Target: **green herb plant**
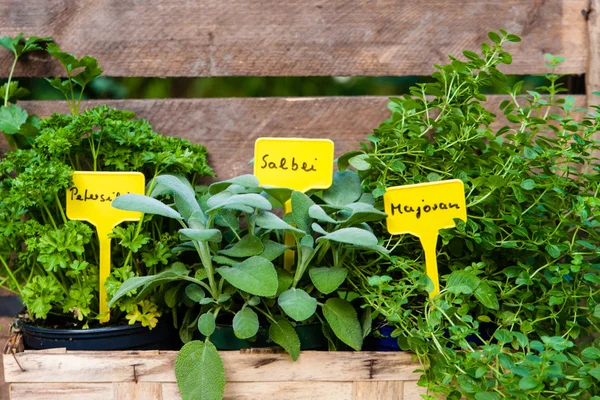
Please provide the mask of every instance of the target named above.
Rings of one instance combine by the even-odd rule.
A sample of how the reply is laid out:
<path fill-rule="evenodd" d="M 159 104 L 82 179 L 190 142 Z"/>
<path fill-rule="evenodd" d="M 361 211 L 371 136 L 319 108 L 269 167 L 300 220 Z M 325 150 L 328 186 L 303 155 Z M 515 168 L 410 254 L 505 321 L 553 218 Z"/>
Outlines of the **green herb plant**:
<path fill-rule="evenodd" d="M 114 207 L 172 218 L 181 225 L 179 233 L 183 241 L 174 251 L 195 252 L 198 261 L 189 268 L 180 263 L 156 275 L 129 279 L 119 289 L 111 301 L 113 305 L 124 298 L 141 296 L 158 285 L 167 284 L 164 301 L 175 307 L 182 304 L 187 310 L 180 325 L 180 335 L 185 344 L 176 361 L 175 370 L 179 387 L 184 399 L 222 399 L 225 381 L 223 366 L 216 349 L 210 339 L 217 323 L 231 325 L 238 339 L 253 339 L 261 329 L 267 329 L 270 340 L 284 348 L 295 361 L 299 356 L 301 344 L 295 329 L 296 324 L 321 323 L 332 348 L 343 344 L 358 351 L 370 327 L 370 314 L 365 314 L 362 324 L 351 298 L 357 298 L 349 276 L 363 275 L 362 255 L 385 253 L 367 223 L 385 218 L 386 214 L 374 209 L 371 195 L 362 195 L 358 174 L 352 171 L 335 174 L 331 189 L 308 195 L 286 189 L 260 188 L 256 177 L 248 175 L 213 184 L 198 199 L 191 185 L 184 179 L 169 175 L 159 176 L 150 197 L 131 194 L 119 196 L 113 203 Z M 282 268 L 281 255 L 290 248 L 284 245 L 285 232 L 292 234 L 295 241 L 296 265 L 289 271 Z M 292 211 L 281 218 L 271 211 L 274 204 L 280 206 L 291 199 Z M 205 337 L 204 341 L 191 339 L 196 328 Z"/>
<path fill-rule="evenodd" d="M 592 106 L 590 111 L 577 108 L 574 96 L 559 96 L 563 89 L 555 70 L 563 58 L 545 55 L 550 72 L 546 77 L 548 85 L 523 94 L 521 82 L 507 89 L 508 97 L 500 105 L 499 116 L 492 111 L 480 89 L 491 81 L 506 79 L 497 67 L 512 61 L 503 46 L 520 38 L 502 31 L 488 34 L 492 44 L 483 43 L 480 54 L 464 50 L 464 61 L 451 56 L 451 63 L 436 67 L 432 83 L 418 84 L 405 96 L 390 99 L 391 117 L 382 123 L 358 150 L 339 158 L 341 171 L 351 165 L 359 170 L 363 187 L 376 197 L 379 209 L 386 187 L 456 178 L 464 181 L 468 212 L 468 222 L 457 221 L 457 228 L 442 231 L 437 261 L 443 278 L 441 294 L 430 300 L 427 293 L 433 286 L 424 273 L 424 256 L 419 242 L 410 236 L 389 236 L 381 224 L 375 230 L 391 252 L 387 261 L 369 265 L 361 294 L 377 315 L 396 328 L 393 333 L 402 349 L 412 351 L 424 366 L 420 384 L 429 388 L 428 400 L 439 394 L 451 399 L 600 399 L 600 344 L 597 334 L 600 322 L 600 213 L 598 152 L 600 145 L 593 135 L 600 130 L 599 106 Z"/>
<path fill-rule="evenodd" d="M 162 173 L 186 174 L 190 179 L 213 174 L 206 161 L 206 149 L 185 140 L 163 136 L 155 132 L 147 121 L 135 118 L 135 113 L 102 106 L 79 113 L 81 95 L 68 103 L 74 115 L 55 114 L 46 118 L 36 119 L 36 128 L 28 137 L 27 147 L 6 153 L 0 164 L 0 286 L 21 295 L 30 319 L 39 324 L 85 327 L 103 316 L 98 315 L 98 245 L 95 231 L 87 223 L 68 220 L 65 213 L 66 190 L 72 185 L 71 174 L 75 170 L 110 171 L 139 171 L 144 173 L 148 182 L 148 192 L 152 191 L 154 178 Z M 177 260 L 169 250 L 179 239 L 170 233 L 172 221 L 161 217 L 146 216 L 137 223 L 128 223 L 115 228 L 112 235 L 114 245 L 112 257 L 113 269 L 107 283 L 108 292 L 112 296 L 123 282 L 131 277 L 155 274 Z M 165 308 L 153 292 L 135 302 L 131 299 L 123 299 L 113 310 L 113 321 L 119 322 L 125 318 L 131 323 L 139 322 L 152 329 Z M 101 72 L 93 58 L 87 57 L 78 60 L 75 56 L 60 52 L 55 44 L 48 44 L 48 51 L 66 66 L 69 78 L 59 84 L 70 92 L 77 85 L 82 88 Z M 41 49 L 41 38 L 29 38 L 23 46 L 19 36 L 13 39 L 1 38 L 0 43 L 5 47 L 13 47 L 16 58 L 25 51 Z M 22 131 L 30 116 L 24 115 L 13 131 L 0 128 L 10 136 Z M 9 93 L 18 93 L 13 82 L 8 82 Z"/>
<path fill-rule="evenodd" d="M 29 91 L 25 88 L 19 87 L 18 82 L 13 80 L 13 75 L 19 59 L 27 53 L 42 50 L 53 41 L 51 37 L 42 38 L 33 36 L 28 38 L 24 38 L 22 33 L 13 38 L 6 36 L 0 38 L 0 46 L 12 52 L 14 57 L 7 81 L 4 85 L 0 86 L 0 93 L 3 103 L 0 107 L 0 130 L 4 135 L 8 143 L 12 150 L 25 146 L 31 137 L 38 132 L 38 119 L 34 116 L 29 116 L 26 111 L 14 103 L 19 99 L 23 98 L 29 95 Z"/>

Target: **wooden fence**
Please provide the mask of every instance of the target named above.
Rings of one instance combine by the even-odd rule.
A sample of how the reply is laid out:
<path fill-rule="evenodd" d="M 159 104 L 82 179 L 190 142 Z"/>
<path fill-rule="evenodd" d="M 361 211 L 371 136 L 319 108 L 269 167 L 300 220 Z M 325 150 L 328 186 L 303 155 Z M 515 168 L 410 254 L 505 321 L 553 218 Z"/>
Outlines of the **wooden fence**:
<path fill-rule="evenodd" d="M 549 53 L 566 57 L 559 72 L 567 74 L 586 74 L 586 95 L 575 96 L 579 106 L 594 103 L 591 93 L 600 90 L 600 0 L 354 0 L 201 0 L 30 0 L 26 1 L 0 0 L 0 35 L 52 36 L 66 52 L 97 57 L 105 76 L 154 77 L 278 76 L 402 76 L 431 74 L 433 64 L 446 62 L 448 53 L 460 56 L 462 49 L 477 49 L 489 31 L 501 28 L 521 36 L 523 42 L 510 46 L 514 63 L 502 70 L 509 74 L 535 74 L 547 72 L 542 54 Z M 335 142 L 338 154 L 353 148 L 387 116 L 386 97 L 352 97 L 123 100 L 107 102 L 112 105 L 136 111 L 162 133 L 183 137 L 208 146 L 211 162 L 221 179 L 250 171 L 247 163 L 252 155 L 252 144 L 258 136 L 328 137 Z M 63 73 L 57 64 L 46 57 L 31 54 L 17 68 L 15 76 L 46 77 Z M 45 116 L 54 111 L 68 111 L 61 101 L 22 102 L 29 111 Z M 0 76 L 7 76 L 12 59 L 7 51 L 0 51 Z M 496 107 L 505 96 L 489 96 L 489 103 Z M 90 101 L 83 106 L 89 107 L 104 102 Z"/>

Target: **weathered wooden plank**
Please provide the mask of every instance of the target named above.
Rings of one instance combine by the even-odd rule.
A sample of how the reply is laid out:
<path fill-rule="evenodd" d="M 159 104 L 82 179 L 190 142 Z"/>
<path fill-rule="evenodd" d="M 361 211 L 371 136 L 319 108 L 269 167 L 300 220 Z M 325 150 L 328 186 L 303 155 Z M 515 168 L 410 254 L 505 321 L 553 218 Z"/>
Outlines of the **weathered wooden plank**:
<path fill-rule="evenodd" d="M 352 390 L 353 384 L 350 382 L 243 382 L 227 383 L 225 389 L 224 400 L 282 400 L 286 399 L 303 400 L 352 400 Z M 163 386 L 163 400 L 180 400 L 181 398 L 179 391 L 175 383 L 165 383 Z M 392 399 L 391 396 L 386 399 Z"/>
<path fill-rule="evenodd" d="M 416 381 L 404 381 L 403 384 L 403 400 L 422 400 L 421 395 L 427 393 L 426 388 L 418 386 Z"/>
<path fill-rule="evenodd" d="M 422 388 L 412 390 L 408 397 L 403 397 L 407 392 L 398 391 L 403 387 L 403 382 L 395 381 L 387 382 L 363 382 L 359 383 L 341 382 L 251 382 L 244 383 L 236 382 L 226 384 L 224 400 L 281 400 L 285 399 L 306 400 L 405 400 L 414 400 L 421 399 L 420 394 L 426 393 Z M 131 383 L 60 383 L 49 384 L 43 383 L 22 383 L 12 384 L 11 389 L 12 400 L 78 400 L 82 399 L 89 400 L 182 400 L 176 383 L 146 383 Z M 161 391 L 157 394 L 156 387 L 160 387 Z M 357 392 L 356 387 L 362 388 Z"/>
<path fill-rule="evenodd" d="M 418 368 L 418 364 L 412 361 L 410 353 L 342 352 L 303 352 L 297 362 L 293 362 L 287 354 L 241 354 L 237 352 L 221 352 L 228 382 L 330 381 L 334 382 L 406 380 L 417 380 L 420 374 L 413 372 Z M 31 383 L 52 382 L 91 383 L 108 382 L 175 382 L 173 368 L 176 352 L 158 354 L 141 352 L 67 352 L 67 354 L 52 354 L 20 353 L 15 356 L 24 370 L 23 372 L 11 355 L 3 356 L 6 382 L 24 382 Z"/>
<path fill-rule="evenodd" d="M 156 130 L 165 134 L 189 139 L 193 142 L 204 144 L 209 152 L 209 160 L 220 179 L 226 179 L 245 173 L 252 173 L 252 168 L 247 164 L 253 157 L 254 142 L 257 138 L 271 136 L 317 138 L 330 138 L 335 142 L 336 156 L 357 148 L 359 143 L 390 115 L 387 97 L 358 96 L 354 97 L 282 98 L 259 98 L 191 99 L 88 101 L 83 106 L 88 108 L 102 104 L 133 110 L 141 117 L 148 119 Z M 26 109 L 41 116 L 47 116 L 54 112 L 68 112 L 65 102 L 39 101 L 19 103 Z M 488 105 L 491 110 L 497 110 L 505 95 L 488 96 Z M 493 128 L 498 129 L 506 123 L 498 110 L 499 118 Z M 585 106 L 585 96 L 577 95 L 576 106 Z"/>
<path fill-rule="evenodd" d="M 149 382 L 121 382 L 113 384 L 113 400 L 163 400 L 163 392 L 161 383 Z"/>
<path fill-rule="evenodd" d="M 588 22 L 588 51 L 589 49 L 586 77 L 586 83 L 587 105 L 597 105 L 600 101 L 600 97 L 591 93 L 600 91 L 600 4 L 600 0 L 589 0 L 589 5 L 586 10 Z M 594 151 L 593 156 L 600 158 L 600 151 Z M 597 132 L 594 137 L 600 141 L 600 133 Z"/>
<path fill-rule="evenodd" d="M 10 385 L 10 400 L 73 400 L 114 400 L 114 391 L 112 383 L 20 383 Z M 148 400 L 155 400 L 151 398 Z"/>
<path fill-rule="evenodd" d="M 403 381 L 377 381 L 375 382 L 354 382 L 353 387 L 353 393 L 352 400 L 387 400 L 391 399 L 404 400 L 404 396 Z"/>
<path fill-rule="evenodd" d="M 8 338 L 10 326 L 12 322 L 13 318 L 7 317 L 0 317 L 0 355 L 2 351 Z M 0 362 L 0 400 L 9 400 L 9 395 L 8 386 L 5 382 L 4 377 L 4 371 L 3 366 Z"/>
<path fill-rule="evenodd" d="M 587 19 L 589 48 L 588 62 L 586 68 L 586 92 L 588 95 L 588 104 L 598 104 L 599 96 L 592 96 L 591 93 L 595 91 L 600 91 L 600 22 L 599 18 L 600 8 L 600 0 L 589 0 L 589 5 L 586 10 Z"/>
<path fill-rule="evenodd" d="M 262 76 L 421 75 L 431 73 L 433 64 L 447 61 L 447 54 L 459 55 L 463 49 L 477 49 L 489 30 L 505 29 L 523 37 L 523 42 L 511 47 L 515 63 L 507 68 L 508 73 L 525 74 L 545 72 L 542 54 L 549 53 L 566 56 L 561 72 L 582 73 L 586 71 L 586 21 L 580 10 L 587 8 L 588 0 L 431 0 L 403 1 L 389 0 L 356 2 L 348 0 L 268 0 L 257 2 L 249 0 L 170 1 L 166 0 L 132 1 L 110 0 L 30 0 L 25 7 L 11 0 L 1 0 L 0 5 L 0 23 L 2 34 L 14 35 L 22 31 L 27 35 L 53 36 L 66 51 L 97 57 L 108 76 L 229 76 L 258 75 Z M 62 72 L 56 64 L 34 55 L 29 57 L 30 65 L 18 67 L 17 75 L 46 76 Z M 7 76 L 11 60 L 6 50 L 0 54 L 0 71 Z"/>

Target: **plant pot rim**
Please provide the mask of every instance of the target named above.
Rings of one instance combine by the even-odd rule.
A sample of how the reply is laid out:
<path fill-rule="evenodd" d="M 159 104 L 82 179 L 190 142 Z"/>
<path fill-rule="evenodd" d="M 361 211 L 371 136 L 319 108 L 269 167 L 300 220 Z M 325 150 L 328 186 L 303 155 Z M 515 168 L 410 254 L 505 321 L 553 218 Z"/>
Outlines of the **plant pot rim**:
<path fill-rule="evenodd" d="M 139 322 L 131 325 L 122 325 L 106 327 L 85 329 L 68 329 L 60 328 L 60 329 L 37 326 L 30 322 L 26 322 L 17 317 L 15 321 L 18 327 L 33 333 L 58 335 L 63 334 L 71 336 L 82 336 L 105 333 L 111 333 L 141 329 L 150 329 L 147 327 L 143 327 Z M 160 319 L 157 326 L 161 324 Z"/>

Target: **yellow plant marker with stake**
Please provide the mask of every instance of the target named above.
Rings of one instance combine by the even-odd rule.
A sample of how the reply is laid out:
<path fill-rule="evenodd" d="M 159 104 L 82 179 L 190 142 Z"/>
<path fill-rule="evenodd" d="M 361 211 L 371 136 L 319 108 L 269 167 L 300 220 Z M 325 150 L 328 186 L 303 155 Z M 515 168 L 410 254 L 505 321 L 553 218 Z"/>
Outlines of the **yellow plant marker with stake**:
<path fill-rule="evenodd" d="M 74 172 L 72 176 L 74 185 L 68 189 L 66 195 L 66 209 L 67 217 L 72 220 L 80 220 L 88 222 L 95 226 L 98 234 L 100 251 L 99 282 L 99 310 L 100 314 L 106 313 L 106 317 L 101 320 L 102 323 L 108 322 L 110 318 L 105 283 L 110 274 L 111 262 L 111 240 L 108 234 L 119 224 L 125 221 L 138 221 L 143 213 L 119 210 L 111 206 L 112 202 L 118 195 L 131 193 L 136 194 L 145 194 L 145 178 L 143 174 L 138 172 Z"/>
<path fill-rule="evenodd" d="M 262 186 L 288 188 L 296 191 L 305 192 L 312 189 L 326 189 L 331 186 L 333 178 L 334 150 L 334 143 L 328 139 L 275 138 L 259 138 L 255 143 L 254 174 Z M 284 253 L 284 268 L 289 271 L 294 261 L 294 252 L 289 250 Z M 294 243 L 293 236 L 286 232 L 285 239 L 285 244 L 291 247 Z M 289 200 L 285 205 L 285 212 L 289 213 L 292 207 Z"/>
<path fill-rule="evenodd" d="M 419 238 L 424 249 L 427 274 L 435 286 L 429 297 L 433 297 L 440 291 L 436 248 L 439 230 L 455 227 L 454 219 L 460 219 L 466 222 L 467 217 L 464 184 L 461 180 L 454 179 L 443 181 L 409 185 L 387 188 L 384 197 L 384 203 L 385 211 L 388 215 L 387 220 L 387 229 L 390 234 L 410 234 Z"/>

